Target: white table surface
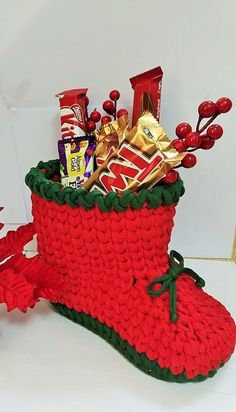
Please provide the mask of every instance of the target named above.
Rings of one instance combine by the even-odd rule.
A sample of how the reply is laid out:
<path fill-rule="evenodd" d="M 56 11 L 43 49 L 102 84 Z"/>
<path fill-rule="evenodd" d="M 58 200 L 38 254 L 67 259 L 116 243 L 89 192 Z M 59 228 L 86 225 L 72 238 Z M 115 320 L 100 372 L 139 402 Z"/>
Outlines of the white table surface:
<path fill-rule="evenodd" d="M 15 311 L 7 313 L 4 305 L 0 305 L 0 411 L 7 412 L 94 412 L 100 411 L 129 412 L 175 411 L 188 412 L 222 411 L 226 412 L 236 410 L 236 388 L 235 383 L 236 359 L 234 355 L 215 377 L 202 383 L 176 384 L 159 381 L 141 372 L 131 364 L 99 337 L 54 312 L 46 301 L 41 301 L 34 310 L 30 310 L 26 315 Z M 235 263 L 198 260 L 186 260 L 186 266 L 194 268 L 206 281 L 206 290 L 224 303 L 234 316 L 236 315 L 236 268 Z"/>

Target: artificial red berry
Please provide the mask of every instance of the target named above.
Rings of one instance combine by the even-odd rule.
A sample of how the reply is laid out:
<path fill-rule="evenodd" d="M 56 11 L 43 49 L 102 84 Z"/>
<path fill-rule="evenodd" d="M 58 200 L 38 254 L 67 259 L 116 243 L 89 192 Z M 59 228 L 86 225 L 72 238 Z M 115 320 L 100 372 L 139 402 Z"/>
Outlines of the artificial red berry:
<path fill-rule="evenodd" d="M 185 138 L 185 143 L 186 147 L 196 148 L 200 146 L 201 142 L 201 136 L 196 132 L 190 132 Z"/>
<path fill-rule="evenodd" d="M 215 142 L 214 140 L 207 137 L 207 135 L 203 135 L 205 136 L 202 136 L 202 140 L 201 143 L 200 148 L 204 150 L 208 150 L 212 148 L 214 146 Z"/>
<path fill-rule="evenodd" d="M 115 101 L 119 99 L 120 97 L 120 92 L 117 90 L 112 90 L 109 95 L 110 99 L 113 101 Z"/>
<path fill-rule="evenodd" d="M 99 122 L 101 118 L 101 114 L 95 109 L 92 113 L 91 111 L 90 118 L 91 120 L 97 123 L 98 122 Z"/>
<path fill-rule="evenodd" d="M 186 149 L 185 145 L 183 140 L 178 139 L 174 139 L 171 143 L 172 143 L 173 147 L 180 153 L 185 151 Z"/>
<path fill-rule="evenodd" d="M 94 121 L 93 120 L 89 120 L 86 124 L 86 130 L 88 133 L 92 132 L 96 129 L 96 125 Z"/>
<path fill-rule="evenodd" d="M 212 101 L 204 101 L 199 105 L 198 110 L 199 116 L 203 118 L 209 118 L 216 114 L 216 105 L 217 104 Z"/>
<path fill-rule="evenodd" d="M 189 154 L 186 154 L 184 158 L 182 159 L 181 164 L 184 168 L 189 168 L 194 167 L 197 162 L 197 159 L 195 155 L 191 153 L 187 153 Z"/>
<path fill-rule="evenodd" d="M 125 109 L 119 109 L 117 112 L 117 118 L 118 118 L 124 115 L 128 115 L 128 111 Z"/>
<path fill-rule="evenodd" d="M 103 116 L 101 119 L 102 126 L 103 125 L 111 122 L 112 120 L 110 116 Z"/>
<path fill-rule="evenodd" d="M 61 178 L 60 175 L 56 174 L 57 175 L 55 175 L 50 179 L 54 182 L 61 182 Z"/>
<path fill-rule="evenodd" d="M 212 139 L 216 140 L 220 138 L 223 134 L 223 129 L 220 125 L 216 124 L 212 124 L 214 125 L 209 126 L 207 130 L 207 136 Z"/>
<path fill-rule="evenodd" d="M 172 184 L 176 182 L 179 176 L 179 174 L 176 170 L 172 169 L 171 170 L 167 172 L 166 176 L 162 179 L 162 182 L 166 184 Z"/>
<path fill-rule="evenodd" d="M 115 108 L 114 103 L 110 100 L 106 100 L 103 104 L 103 108 L 106 112 L 111 113 L 113 113 Z"/>
<path fill-rule="evenodd" d="M 230 110 L 232 106 L 232 102 L 229 98 L 225 97 L 221 97 L 223 98 L 218 99 L 216 103 L 217 111 L 219 113 L 225 113 L 229 111 Z"/>
<path fill-rule="evenodd" d="M 181 139 L 185 138 L 186 135 L 192 131 L 192 128 L 190 124 L 186 123 L 180 123 L 176 128 L 176 135 Z"/>

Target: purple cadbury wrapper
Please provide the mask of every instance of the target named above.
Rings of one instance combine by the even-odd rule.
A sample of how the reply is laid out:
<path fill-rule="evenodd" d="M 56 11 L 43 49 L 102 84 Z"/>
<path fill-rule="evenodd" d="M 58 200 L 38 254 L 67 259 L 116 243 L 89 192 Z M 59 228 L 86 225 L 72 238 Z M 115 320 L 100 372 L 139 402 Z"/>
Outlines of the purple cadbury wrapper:
<path fill-rule="evenodd" d="M 77 138 L 71 138 L 60 140 L 58 142 L 58 148 L 60 164 L 61 183 L 62 183 L 64 187 L 71 187 L 76 189 L 80 187 L 91 175 L 94 171 L 94 152 L 96 147 L 96 143 L 92 137 L 81 137 Z"/>

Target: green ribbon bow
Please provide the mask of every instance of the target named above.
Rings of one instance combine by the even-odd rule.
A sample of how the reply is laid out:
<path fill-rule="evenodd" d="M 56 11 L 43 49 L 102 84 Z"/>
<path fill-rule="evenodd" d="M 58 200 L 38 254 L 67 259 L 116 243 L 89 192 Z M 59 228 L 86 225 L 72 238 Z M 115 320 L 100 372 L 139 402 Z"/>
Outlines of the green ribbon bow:
<path fill-rule="evenodd" d="M 170 302 L 169 300 L 170 310 L 170 318 L 171 322 L 177 322 L 178 318 L 176 309 L 177 301 L 176 280 L 180 274 L 186 274 L 191 276 L 196 281 L 196 285 L 201 288 L 205 286 L 205 281 L 195 272 L 192 269 L 184 267 L 184 259 L 181 254 L 173 250 L 170 253 L 169 264 L 170 262 L 170 267 L 168 271 L 165 275 L 156 278 L 148 284 L 147 289 L 148 294 L 154 297 L 160 296 L 169 289 L 169 294 Z M 153 290 L 153 286 L 157 284 L 161 284 L 161 288 L 157 290 Z"/>

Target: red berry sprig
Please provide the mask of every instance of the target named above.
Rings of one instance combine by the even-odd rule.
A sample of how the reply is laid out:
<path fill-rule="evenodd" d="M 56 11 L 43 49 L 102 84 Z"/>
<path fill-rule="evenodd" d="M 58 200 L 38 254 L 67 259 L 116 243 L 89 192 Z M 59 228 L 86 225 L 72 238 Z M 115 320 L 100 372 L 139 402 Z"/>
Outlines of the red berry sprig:
<path fill-rule="evenodd" d="M 120 97 L 120 93 L 118 90 L 114 89 L 115 90 L 110 91 L 109 96 L 110 100 L 108 100 L 104 101 L 103 106 L 104 111 L 109 115 L 112 116 L 115 120 L 125 114 L 128 115 L 128 113 L 126 109 L 119 109 L 117 112 L 117 101 L 118 101 Z M 103 117 L 106 118 L 106 116 Z"/>
<path fill-rule="evenodd" d="M 223 134 L 223 127 L 217 124 L 211 124 L 218 115 L 226 113 L 232 108 L 232 101 L 226 97 L 222 97 L 215 102 L 211 101 L 205 101 L 200 104 L 198 108 L 198 112 L 199 116 L 195 131 L 192 131 L 191 125 L 187 123 L 180 123 L 176 128 L 176 134 L 178 138 L 172 141 L 173 146 L 179 153 L 186 152 L 192 152 L 200 148 L 204 150 L 209 150 L 215 145 L 215 141 L 221 138 Z M 180 165 L 188 169 L 196 165 L 197 159 L 195 155 L 187 153 Z M 200 125 L 203 119 L 209 119 L 201 128 Z M 206 134 L 202 133 L 206 131 Z"/>
<path fill-rule="evenodd" d="M 199 117 L 196 128 L 196 131 L 200 134 L 212 123 L 215 118 L 221 114 L 226 113 L 232 108 L 232 102 L 229 98 L 225 97 L 221 97 L 223 98 L 218 99 L 216 103 L 215 103 L 211 101 L 205 101 L 199 105 L 198 109 Z M 204 118 L 209 118 L 209 119 L 205 124 L 205 125 L 200 128 L 200 124 Z"/>
<path fill-rule="evenodd" d="M 186 123 L 180 123 L 176 128 L 176 134 L 180 139 L 184 139 L 186 136 L 186 135 L 192 131 L 192 128 L 190 124 Z"/>
<path fill-rule="evenodd" d="M 107 114 L 112 115 L 114 116 L 115 107 L 114 103 L 110 100 L 106 100 L 105 102 L 104 100 L 103 107 L 104 110 Z"/>
<path fill-rule="evenodd" d="M 204 118 L 209 118 L 215 115 L 217 110 L 216 109 L 216 103 L 215 103 L 211 101 L 205 101 L 201 103 L 198 108 L 199 117 Z"/>
<path fill-rule="evenodd" d="M 210 149 L 215 145 L 215 141 L 210 138 L 206 135 L 203 135 L 201 138 L 201 143 L 200 148 L 205 150 L 209 150 Z"/>
<path fill-rule="evenodd" d="M 162 180 L 161 178 L 161 182 L 165 184 L 171 184 L 175 183 L 178 179 L 179 178 L 179 174 L 176 170 L 172 169 L 168 171 L 166 175 Z"/>
<path fill-rule="evenodd" d="M 109 94 L 109 97 L 112 102 L 114 102 L 114 116 L 116 117 L 114 117 L 116 120 L 117 106 L 117 101 L 119 100 L 120 96 L 120 92 L 117 90 L 116 89 L 112 90 Z"/>
<path fill-rule="evenodd" d="M 191 132 L 187 134 L 185 138 L 185 146 L 188 148 L 193 148 L 195 149 L 199 147 L 201 143 L 201 139 L 200 135 L 196 132 Z"/>
<path fill-rule="evenodd" d="M 90 120 L 94 121 L 96 123 L 100 121 L 101 120 L 101 116 L 100 112 L 97 111 L 97 109 L 94 109 L 93 113 L 92 111 L 90 115 Z"/>
<path fill-rule="evenodd" d="M 100 111 L 99 113 L 96 108 L 91 112 L 91 113 L 87 121 L 86 122 L 86 132 L 89 134 L 93 132 L 96 128 L 96 123 L 100 121 L 101 117 Z"/>
<path fill-rule="evenodd" d="M 109 96 L 111 100 L 116 102 L 120 97 L 120 92 L 117 90 L 112 90 L 109 94 Z"/>
<path fill-rule="evenodd" d="M 96 125 L 94 121 L 90 120 L 89 119 L 86 123 L 86 132 L 89 134 L 93 132 L 96 128 Z"/>
<path fill-rule="evenodd" d="M 103 116 L 101 119 L 101 124 L 104 125 L 110 123 L 112 120 L 113 119 L 109 116 Z"/>
<path fill-rule="evenodd" d="M 219 99 L 218 100 L 216 103 L 217 111 L 219 114 L 226 113 L 232 108 L 232 102 L 229 98 L 225 97 L 223 97 Z"/>
<path fill-rule="evenodd" d="M 209 126 L 207 130 L 207 136 L 211 139 L 216 140 L 220 138 L 221 136 L 222 138 L 223 133 L 223 129 L 220 125 L 214 124 L 210 126 Z"/>
<path fill-rule="evenodd" d="M 85 130 L 86 134 L 91 134 L 96 128 L 96 123 L 100 121 L 101 117 L 101 114 L 97 111 L 96 107 L 91 113 L 89 117 L 88 112 L 89 98 L 85 95 L 80 96 L 84 99 L 85 109 Z"/>
<path fill-rule="evenodd" d="M 186 149 L 186 145 L 185 147 L 184 141 L 183 141 L 179 139 L 174 139 L 172 142 L 172 144 L 176 150 L 180 153 L 185 151 Z"/>
<path fill-rule="evenodd" d="M 197 159 L 195 155 L 191 153 L 187 153 L 189 154 L 186 154 L 184 158 L 182 160 L 181 165 L 185 168 L 191 168 L 195 166 L 197 162 Z"/>
<path fill-rule="evenodd" d="M 109 94 L 109 96 L 110 100 L 108 100 L 104 101 L 103 106 L 104 111 L 109 115 L 112 115 L 116 120 L 117 102 L 120 97 L 120 93 L 119 91 L 114 89 Z"/>
<path fill-rule="evenodd" d="M 119 109 L 117 112 L 117 118 L 118 118 L 124 115 L 128 115 L 128 111 L 125 109 Z"/>

